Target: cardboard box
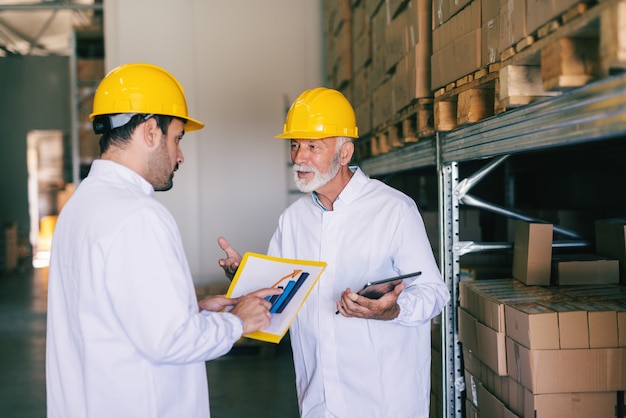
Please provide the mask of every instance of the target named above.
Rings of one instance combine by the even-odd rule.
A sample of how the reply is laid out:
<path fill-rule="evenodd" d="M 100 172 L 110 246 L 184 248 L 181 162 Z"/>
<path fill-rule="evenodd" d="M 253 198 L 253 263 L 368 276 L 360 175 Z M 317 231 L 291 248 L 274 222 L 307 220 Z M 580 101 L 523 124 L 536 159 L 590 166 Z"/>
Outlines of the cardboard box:
<path fill-rule="evenodd" d="M 432 44 L 432 0 L 410 0 L 407 4 L 407 19 L 409 39 L 409 46 L 407 55 L 408 89 L 411 99 L 432 97 L 431 84 L 431 57 L 433 49 Z"/>
<path fill-rule="evenodd" d="M 371 54 L 370 75 L 370 87 L 374 92 L 385 80 L 387 75 L 385 65 L 385 37 L 387 22 L 386 14 L 384 10 L 380 10 L 372 17 L 371 24 L 371 46 L 372 50 Z"/>
<path fill-rule="evenodd" d="M 482 0 L 481 15 L 482 39 L 482 67 L 500 61 L 500 51 L 499 47 L 500 31 L 500 0 Z"/>
<path fill-rule="evenodd" d="M 549 308 L 534 302 L 528 302 L 526 303 L 519 303 L 505 306 L 506 331 L 506 335 L 527 348 L 534 349 L 560 349 L 559 332 L 558 313 Z"/>
<path fill-rule="evenodd" d="M 548 1 L 542 0 L 526 0 L 526 21 L 528 33 L 531 34 L 549 21 L 558 17 L 574 5 L 580 2 L 580 0 L 552 0 Z"/>
<path fill-rule="evenodd" d="M 597 302 L 604 306 L 609 310 L 614 310 L 617 316 L 618 338 L 618 347 L 626 347 L 626 299 L 620 299 L 618 300 L 602 300 Z"/>
<path fill-rule="evenodd" d="M 384 4 L 384 0 L 367 0 L 365 2 L 366 16 L 372 16 L 379 10 L 380 6 Z M 386 10 L 384 14 L 386 15 Z"/>
<path fill-rule="evenodd" d="M 622 311 L 620 311 L 616 314 L 618 314 L 618 333 L 619 337 L 618 342 L 619 347 L 626 347 L 626 312 Z"/>
<path fill-rule="evenodd" d="M 444 24 L 436 28 L 432 33 L 433 53 L 431 60 L 431 89 L 434 90 L 475 71 L 481 67 L 482 57 L 481 0 L 475 0 Z"/>
<path fill-rule="evenodd" d="M 366 102 L 369 98 L 369 89 L 368 68 L 362 68 L 362 69 L 354 73 L 351 84 L 352 92 L 352 102 L 355 108 Z M 360 130 L 362 126 L 358 125 Z"/>
<path fill-rule="evenodd" d="M 517 221 L 515 235 L 512 272 L 513 277 L 528 285 L 550 285 L 550 280 L 552 252 L 553 224 L 537 223 L 533 223 L 522 221 Z"/>
<path fill-rule="evenodd" d="M 447 0 L 433 0 L 433 29 L 436 29 L 445 23 L 446 20 L 450 18 L 450 14 Z"/>
<path fill-rule="evenodd" d="M 389 71 L 395 67 L 397 63 L 403 59 L 407 54 L 409 50 L 409 38 L 407 16 L 406 9 L 387 24 L 385 32 L 385 52 L 384 56 L 385 62 L 385 67 L 386 71 Z"/>
<path fill-rule="evenodd" d="M 506 332 L 505 317 L 505 304 L 509 304 L 542 300 L 549 300 L 554 298 L 554 293 L 549 289 L 537 286 L 526 286 L 517 280 L 508 278 L 510 279 L 476 280 L 462 281 L 459 286 L 460 292 L 460 305 L 476 318 L 480 322 L 499 332 Z"/>
<path fill-rule="evenodd" d="M 477 387 L 480 383 L 478 379 L 474 376 L 465 368 L 464 374 L 466 399 L 474 405 L 478 405 L 477 391 Z"/>
<path fill-rule="evenodd" d="M 561 349 L 584 349 L 589 348 L 589 333 L 587 317 L 587 312 L 582 310 L 568 301 L 541 301 L 540 303 L 558 313 L 559 333 L 559 343 Z"/>
<path fill-rule="evenodd" d="M 480 382 L 477 386 L 478 408 L 478 416 L 481 418 L 514 418 L 517 416 L 506 407 L 504 403 L 482 385 Z"/>
<path fill-rule="evenodd" d="M 510 376 L 500 376 L 494 371 L 487 367 L 482 368 L 481 382 L 486 388 L 491 393 L 497 397 L 500 401 L 507 405 L 509 404 L 509 388 Z"/>
<path fill-rule="evenodd" d="M 105 75 L 105 64 L 103 59 L 77 59 L 76 66 L 77 72 L 77 76 L 78 80 L 83 81 L 100 81 Z"/>
<path fill-rule="evenodd" d="M 552 260 L 552 280 L 555 284 L 562 285 L 606 284 L 615 284 L 619 282 L 619 261 L 602 256 L 593 254 L 569 254 L 554 256 Z"/>
<path fill-rule="evenodd" d="M 392 92 L 392 81 L 386 81 L 374 91 L 372 98 L 372 122 L 374 127 L 377 127 L 390 120 L 394 115 Z"/>
<path fill-rule="evenodd" d="M 480 10 L 480 6 L 481 0 L 434 0 L 433 8 L 434 26 L 435 28 L 449 21 L 469 4 L 477 4 Z"/>
<path fill-rule="evenodd" d="M 500 376 L 507 376 L 506 339 L 504 332 L 498 332 L 476 321 L 476 334 L 478 342 L 478 357 L 481 361 L 484 364 Z"/>
<path fill-rule="evenodd" d="M 412 96 L 409 90 L 408 58 L 406 55 L 398 64 L 396 67 L 396 71 L 391 78 L 393 102 L 393 108 L 396 113 L 410 104 L 412 100 Z"/>
<path fill-rule="evenodd" d="M 518 416 L 523 416 L 524 412 L 525 393 L 527 390 L 518 382 L 514 379 L 509 376 L 508 379 L 509 395 L 508 400 L 509 398 L 508 408 L 514 413 Z"/>
<path fill-rule="evenodd" d="M 600 255 L 619 260 L 620 266 L 620 283 L 626 285 L 626 219 L 618 218 L 612 219 L 597 220 L 595 224 L 596 253 Z"/>
<path fill-rule="evenodd" d="M 477 357 L 478 349 L 478 340 L 476 332 L 476 319 L 463 308 L 459 307 L 458 310 L 458 323 L 459 339 L 463 345 L 463 349 L 468 351 Z"/>
<path fill-rule="evenodd" d="M 514 45 L 528 35 L 526 28 L 526 0 L 501 0 L 500 7 L 500 20 L 499 25 L 500 29 L 499 46 L 499 51 L 501 52 Z"/>
<path fill-rule="evenodd" d="M 365 2 L 360 2 L 356 6 L 352 7 L 352 38 L 356 39 L 365 34 L 369 32 L 369 28 L 370 20 L 367 14 L 365 6 Z"/>
<path fill-rule="evenodd" d="M 573 301 L 572 305 L 576 306 L 587 313 L 587 324 L 589 332 L 589 348 L 603 348 L 618 347 L 618 324 L 617 311 L 604 304 L 598 302 L 584 301 Z"/>
<path fill-rule="evenodd" d="M 465 418 L 479 418 L 478 408 L 474 405 L 468 400 L 466 400 L 465 403 Z M 431 417 L 433 417 L 432 412 L 430 416 Z"/>
<path fill-rule="evenodd" d="M 459 337 L 464 349 L 471 353 L 483 364 L 488 367 L 500 376 L 506 376 L 507 372 L 505 334 L 502 332 L 498 332 L 478 322 L 475 318 L 462 308 L 458 309 L 458 319 Z"/>
<path fill-rule="evenodd" d="M 371 37 L 369 32 L 366 32 L 357 38 L 354 38 L 353 45 L 353 71 L 356 73 L 363 70 L 363 69 L 371 60 Z"/>
<path fill-rule="evenodd" d="M 499 418 L 503 418 L 503 408 L 505 408 L 503 404 L 480 383 L 477 386 L 477 393 L 478 403 L 479 417 L 484 418 L 488 417 Z"/>
<path fill-rule="evenodd" d="M 626 286 L 611 284 L 600 284 L 596 285 L 568 286 L 554 286 L 549 289 L 565 298 L 572 299 L 595 300 L 626 300 Z"/>
<path fill-rule="evenodd" d="M 359 127 L 359 134 L 362 136 L 369 133 L 372 129 L 372 122 L 371 103 L 369 99 L 360 104 L 356 106 L 355 110 L 357 122 L 357 126 Z"/>
<path fill-rule="evenodd" d="M 408 0 L 386 0 L 385 3 L 387 14 L 388 14 L 390 18 L 394 18 L 396 15 L 402 11 L 407 1 Z"/>
<path fill-rule="evenodd" d="M 548 394 L 536 395 L 527 390 L 525 392 L 524 418 L 561 418 L 565 417 L 570 418 L 615 418 L 617 403 L 617 392 L 566 393 L 560 394 Z"/>
<path fill-rule="evenodd" d="M 534 394 L 577 392 L 599 392 L 620 391 L 626 389 L 626 349 L 622 348 L 577 349 L 565 350 L 534 350 L 528 349 L 511 339 L 507 337 L 507 359 L 509 375 Z"/>

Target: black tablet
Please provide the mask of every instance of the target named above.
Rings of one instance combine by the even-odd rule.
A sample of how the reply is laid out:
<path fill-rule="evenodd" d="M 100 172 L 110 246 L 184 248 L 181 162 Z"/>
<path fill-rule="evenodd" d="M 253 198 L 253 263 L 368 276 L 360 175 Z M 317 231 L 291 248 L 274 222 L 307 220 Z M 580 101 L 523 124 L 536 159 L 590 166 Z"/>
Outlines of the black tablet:
<path fill-rule="evenodd" d="M 366 283 L 364 286 L 357 294 L 371 299 L 378 299 L 386 293 L 392 290 L 396 285 L 400 284 L 400 281 L 407 278 L 418 276 L 421 274 L 421 271 L 411 273 L 376 281 Z"/>

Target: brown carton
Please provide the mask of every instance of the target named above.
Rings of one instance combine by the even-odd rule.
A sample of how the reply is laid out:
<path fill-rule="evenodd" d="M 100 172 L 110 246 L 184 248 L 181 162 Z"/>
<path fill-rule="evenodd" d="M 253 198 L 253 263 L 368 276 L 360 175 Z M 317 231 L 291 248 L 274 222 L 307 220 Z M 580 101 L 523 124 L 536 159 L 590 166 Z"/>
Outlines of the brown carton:
<path fill-rule="evenodd" d="M 565 350 L 534 350 L 528 349 L 511 339 L 507 337 L 507 359 L 509 375 L 535 394 L 578 392 L 597 392 L 620 391 L 626 389 L 626 349 L 622 348 L 579 349 Z"/>
<path fill-rule="evenodd" d="M 531 223 L 523 221 L 517 221 L 516 224 L 512 273 L 513 277 L 528 285 L 549 285 L 550 281 L 552 250 L 553 224 L 535 223 Z"/>
<path fill-rule="evenodd" d="M 479 383 L 477 387 L 478 408 L 480 418 L 484 417 L 503 418 L 503 410 L 505 407 L 503 403 L 495 396 L 486 389 L 485 386 Z"/>
<path fill-rule="evenodd" d="M 554 283 L 560 285 L 610 284 L 617 284 L 619 281 L 619 261 L 617 260 L 594 254 L 569 254 L 554 256 L 552 260 L 552 278 Z"/>
<path fill-rule="evenodd" d="M 531 34 L 549 21 L 558 17 L 581 0 L 552 0 L 548 1 L 544 0 L 526 0 L 526 19 L 528 32 Z"/>
<path fill-rule="evenodd" d="M 618 323 L 617 312 L 606 304 L 600 302 L 580 301 L 574 301 L 571 303 L 587 313 L 587 321 L 589 332 L 589 348 L 603 348 L 618 347 Z"/>
<path fill-rule="evenodd" d="M 465 349 L 476 355 L 478 352 L 478 342 L 476 332 L 476 319 L 463 308 L 458 308 L 458 322 L 459 338 L 465 351 Z"/>
<path fill-rule="evenodd" d="M 409 48 L 409 40 L 407 16 L 407 12 L 403 11 L 387 24 L 385 31 L 385 52 L 384 56 L 385 62 L 385 70 L 388 71 L 395 67 L 397 63 L 403 59 L 407 55 Z"/>
<path fill-rule="evenodd" d="M 499 376 L 507 376 L 506 344 L 505 334 L 502 332 L 498 332 L 476 321 L 476 333 L 478 344 L 478 357 L 482 362 Z"/>
<path fill-rule="evenodd" d="M 558 417 L 577 418 L 615 418 L 615 413 L 617 405 L 617 392 L 599 392 L 577 393 L 548 394 L 536 395 L 526 390 L 525 395 L 524 418 L 554 418 Z"/>
<path fill-rule="evenodd" d="M 617 316 L 618 340 L 618 347 L 626 347 L 626 299 L 619 299 L 617 300 L 604 300 L 597 302 L 616 312 Z"/>
<path fill-rule="evenodd" d="M 534 302 L 528 302 L 526 303 L 519 303 L 505 306 L 506 330 L 506 335 L 526 347 L 534 349 L 560 349 L 559 335 L 558 313 L 549 308 Z"/>
<path fill-rule="evenodd" d="M 541 301 L 540 303 L 558 313 L 559 333 L 559 343 L 561 349 L 582 349 L 589 348 L 589 331 L 587 319 L 587 312 L 574 305 L 569 302 L 559 301 Z"/>
<path fill-rule="evenodd" d="M 619 260 L 620 266 L 620 282 L 626 285 L 626 219 L 616 218 L 618 219 L 608 219 L 596 221 L 595 226 L 596 252 L 597 254 L 612 258 Z"/>
<path fill-rule="evenodd" d="M 501 0 L 500 9 L 500 28 L 499 51 L 501 52 L 508 48 L 513 46 L 518 42 L 528 35 L 526 28 L 526 0 Z"/>

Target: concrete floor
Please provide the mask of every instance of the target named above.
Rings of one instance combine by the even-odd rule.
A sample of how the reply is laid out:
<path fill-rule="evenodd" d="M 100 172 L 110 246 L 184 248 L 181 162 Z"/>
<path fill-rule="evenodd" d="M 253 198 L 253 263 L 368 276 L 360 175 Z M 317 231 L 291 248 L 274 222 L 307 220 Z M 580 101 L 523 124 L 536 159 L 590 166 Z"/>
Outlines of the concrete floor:
<path fill-rule="evenodd" d="M 45 345 L 47 294 L 47 269 L 28 269 L 12 273 L 0 273 L 0 417 L 15 418 L 41 418 L 46 416 L 45 382 Z M 295 379 L 288 340 L 278 345 L 266 343 L 237 345 L 228 355 L 207 363 L 207 370 L 212 418 L 267 417 L 296 418 L 298 413 L 294 383 Z"/>

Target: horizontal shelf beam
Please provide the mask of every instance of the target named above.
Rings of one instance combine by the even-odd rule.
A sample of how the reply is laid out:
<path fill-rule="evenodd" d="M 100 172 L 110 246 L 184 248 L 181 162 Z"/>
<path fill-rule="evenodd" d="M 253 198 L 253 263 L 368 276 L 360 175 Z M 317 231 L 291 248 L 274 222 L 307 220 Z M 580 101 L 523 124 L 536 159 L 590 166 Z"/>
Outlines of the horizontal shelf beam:
<path fill-rule="evenodd" d="M 380 155 L 375 157 L 360 161 L 359 165 L 367 174 L 372 176 L 393 173 L 423 167 L 436 166 L 436 142 L 434 137 L 432 138 L 421 139 L 417 143 L 405 146 L 389 153 Z"/>
<path fill-rule="evenodd" d="M 588 85 L 530 105 L 503 113 L 476 123 L 459 128 L 449 132 L 440 132 L 441 163 L 459 162 L 556 147 L 579 144 L 612 138 L 626 134 L 626 73 L 602 79 Z M 380 175 L 421 168 L 437 166 L 437 154 L 435 138 L 426 138 L 415 144 L 408 145 L 385 154 L 360 161 L 360 165 L 368 175 Z"/>
<path fill-rule="evenodd" d="M 585 86 L 522 108 L 509 111 L 466 127 L 442 134 L 441 149 L 442 162 L 461 161 L 492 157 L 504 154 L 515 153 L 590 142 L 614 137 L 626 134 L 626 74 L 603 79 Z"/>

